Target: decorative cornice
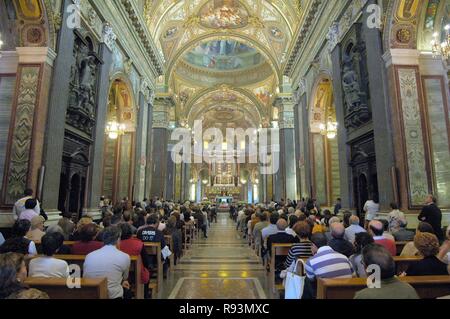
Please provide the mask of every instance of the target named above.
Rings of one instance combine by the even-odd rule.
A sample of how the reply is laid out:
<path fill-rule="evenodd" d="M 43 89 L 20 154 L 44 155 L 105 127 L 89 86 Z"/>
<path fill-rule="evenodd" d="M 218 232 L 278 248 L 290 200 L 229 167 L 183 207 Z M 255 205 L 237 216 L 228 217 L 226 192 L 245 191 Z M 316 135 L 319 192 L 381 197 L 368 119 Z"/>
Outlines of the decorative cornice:
<path fill-rule="evenodd" d="M 146 26 L 144 22 L 139 17 L 138 13 L 135 8 L 131 0 L 122 0 L 121 2 L 129 16 L 130 20 L 147 52 L 148 53 L 154 67 L 159 76 L 164 74 L 164 66 L 162 58 L 159 52 L 150 36 Z"/>
<path fill-rule="evenodd" d="M 294 66 L 300 55 L 301 48 L 302 48 L 308 35 L 311 31 L 311 28 L 317 16 L 318 10 L 323 0 L 313 0 L 310 9 L 302 26 L 297 39 L 294 47 L 289 56 L 289 58 L 284 71 L 284 75 L 290 76 Z"/>

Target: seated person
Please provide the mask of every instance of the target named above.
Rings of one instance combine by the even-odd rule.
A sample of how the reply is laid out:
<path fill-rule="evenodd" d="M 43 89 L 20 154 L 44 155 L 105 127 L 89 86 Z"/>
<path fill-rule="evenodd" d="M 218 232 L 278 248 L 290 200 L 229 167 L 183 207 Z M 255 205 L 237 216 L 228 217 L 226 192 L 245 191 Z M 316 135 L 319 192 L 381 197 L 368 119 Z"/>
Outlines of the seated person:
<path fill-rule="evenodd" d="M 30 289 L 23 284 L 24 281 L 27 277 L 27 271 L 24 254 L 13 253 L 9 252 L 0 255 L 0 299 L 49 299 L 49 296 L 44 292 L 34 289 Z"/>
<path fill-rule="evenodd" d="M 6 240 L 0 248 L 0 254 L 11 252 L 32 256 L 37 255 L 37 252 L 35 243 L 25 237 L 29 231 L 31 227 L 31 223 L 28 219 L 23 219 L 15 222 L 12 229 L 12 236 Z"/>
<path fill-rule="evenodd" d="M 345 228 L 343 224 L 339 223 L 333 223 L 330 227 L 332 239 L 330 240 L 328 245 L 336 252 L 340 253 L 346 256 L 347 257 L 351 257 L 349 256 L 353 255 L 354 249 L 353 245 L 348 241 L 344 239 L 345 233 Z"/>
<path fill-rule="evenodd" d="M 276 226 L 277 226 L 278 231 L 276 234 L 270 235 L 267 239 L 267 247 L 269 254 L 271 254 L 272 246 L 272 244 L 276 244 L 276 243 L 280 244 L 291 243 L 296 243 L 300 240 L 296 237 L 294 237 L 287 233 L 286 234 L 286 229 L 288 226 L 288 224 L 286 220 L 282 218 L 280 218 L 277 222 Z"/>
<path fill-rule="evenodd" d="M 301 258 L 305 258 L 312 257 L 312 243 L 309 239 L 311 235 L 311 228 L 308 223 L 303 221 L 304 222 L 298 222 L 293 228 L 297 235 L 299 239 L 299 243 L 295 243 L 290 250 L 287 258 L 285 264 L 285 268 L 288 269 L 297 259 Z"/>
<path fill-rule="evenodd" d="M 55 278 L 67 278 L 69 275 L 68 263 L 63 260 L 57 259 L 53 257 L 60 247 L 60 240 L 53 234 L 48 234 L 43 237 L 41 243 L 42 249 L 44 256 L 32 259 L 29 265 L 29 277 Z"/>
<path fill-rule="evenodd" d="M 335 252 L 332 248 L 328 246 L 328 242 L 326 237 L 323 233 L 313 234 L 311 238 L 313 255 L 306 263 L 306 275 L 307 279 L 305 282 L 305 291 L 303 297 L 305 299 L 316 299 L 317 283 L 317 278 L 352 278 L 354 274 L 354 271 L 348 258 L 340 253 Z"/>
<path fill-rule="evenodd" d="M 448 265 L 450 265 L 450 226 L 448 226 L 446 232 L 446 242 L 445 240 L 440 250 L 439 257 L 439 259 L 443 261 Z"/>
<path fill-rule="evenodd" d="M 362 252 L 365 247 L 370 244 L 374 243 L 373 237 L 365 232 L 361 232 L 356 234 L 355 240 L 354 242 L 355 252 L 349 259 L 356 273 L 357 277 L 362 278 L 367 278 L 366 269 L 364 265 L 362 258 Z"/>
<path fill-rule="evenodd" d="M 119 226 L 121 230 L 121 237 L 119 249 L 124 252 L 131 256 L 141 256 L 142 261 L 141 274 L 141 283 L 144 284 L 144 290 L 145 298 L 149 298 L 149 292 L 148 285 L 150 280 L 149 265 L 149 257 L 142 241 L 136 238 L 133 238 L 133 231 L 130 224 L 126 223 L 121 223 Z"/>
<path fill-rule="evenodd" d="M 414 243 L 414 241 L 409 241 L 404 247 L 400 255 L 400 256 L 405 257 L 411 257 L 420 256 L 420 254 L 416 247 Z M 416 231 L 416 235 L 420 233 L 427 233 L 434 234 L 434 231 L 432 226 L 428 223 L 424 222 L 420 222 L 418 226 Z"/>
<path fill-rule="evenodd" d="M 377 220 L 372 220 L 369 224 L 369 234 L 373 236 L 374 242 L 383 246 L 390 252 L 392 256 L 396 256 L 397 254 L 397 250 L 396 245 L 394 240 L 389 239 L 384 236 L 384 226 L 382 222 Z"/>
<path fill-rule="evenodd" d="M 62 212 L 61 214 L 62 218 L 58 221 L 58 226 L 62 229 L 65 240 L 69 240 L 71 238 L 73 233 L 75 229 L 75 225 L 73 221 L 72 220 L 72 214 L 68 212 Z"/>
<path fill-rule="evenodd" d="M 119 250 L 121 233 L 120 228 L 116 226 L 111 226 L 104 230 L 103 241 L 105 242 L 103 247 L 87 255 L 83 267 L 83 278 L 107 278 L 108 282 L 108 289 L 109 299 L 123 299 L 124 295 L 128 293 L 130 289 L 130 285 L 128 281 L 129 271 L 131 260 L 129 255 Z"/>
<path fill-rule="evenodd" d="M 356 234 L 361 233 L 367 231 L 362 227 L 360 225 L 360 220 L 358 216 L 354 215 L 352 215 L 349 219 L 350 226 L 345 229 L 345 234 L 344 238 L 348 241 L 353 244 L 354 243 Z"/>
<path fill-rule="evenodd" d="M 79 231 L 79 236 L 78 234 L 80 240 L 73 244 L 72 248 L 71 253 L 75 255 L 87 255 L 90 253 L 103 247 L 103 243 L 95 240 L 96 236 L 97 238 L 98 230 L 97 225 L 93 224 L 87 224 L 82 226 Z"/>
<path fill-rule="evenodd" d="M 32 218 L 31 223 L 31 228 L 29 232 L 27 233 L 26 237 L 31 240 L 35 242 L 39 242 L 45 234 L 44 229 L 44 224 L 45 220 L 44 217 L 43 217 L 39 215 Z"/>
<path fill-rule="evenodd" d="M 147 217 L 147 225 L 139 229 L 137 234 L 137 238 L 144 242 L 159 243 L 161 244 L 161 249 L 163 249 L 167 246 L 165 241 L 164 234 L 158 230 L 159 218 L 157 214 L 153 214 Z M 152 269 L 156 268 L 157 264 L 156 256 L 149 256 L 151 270 Z"/>
<path fill-rule="evenodd" d="M 418 294 L 412 286 L 399 280 L 396 276 L 396 266 L 393 258 L 390 252 L 384 247 L 378 244 L 370 244 L 364 248 L 362 253 L 363 257 L 363 263 L 366 268 L 371 265 L 378 265 L 380 269 L 381 280 L 380 287 L 375 289 L 367 288 L 355 294 L 355 299 L 419 299 Z"/>
<path fill-rule="evenodd" d="M 439 242 L 437 238 L 434 234 L 426 233 L 421 233 L 415 236 L 414 243 L 419 252 L 424 258 L 424 259 L 416 263 L 412 263 L 408 268 L 407 272 L 406 272 L 408 276 L 430 276 L 449 275 L 446 264 L 437 257 L 439 253 Z"/>

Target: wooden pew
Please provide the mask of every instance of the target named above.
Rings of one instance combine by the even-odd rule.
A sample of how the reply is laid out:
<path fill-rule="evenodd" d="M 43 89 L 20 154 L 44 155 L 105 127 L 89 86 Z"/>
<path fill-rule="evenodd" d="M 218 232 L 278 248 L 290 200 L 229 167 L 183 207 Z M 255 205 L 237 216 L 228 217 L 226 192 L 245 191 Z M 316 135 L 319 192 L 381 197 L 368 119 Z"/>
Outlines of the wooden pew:
<path fill-rule="evenodd" d="M 402 272 L 407 272 L 407 270 L 411 264 L 416 263 L 422 260 L 424 258 L 422 257 L 402 257 L 398 256 L 393 258 L 396 264 L 396 273 L 399 274 L 404 273 Z"/>
<path fill-rule="evenodd" d="M 144 286 L 141 282 L 141 273 L 142 261 L 140 256 L 130 256 L 131 263 L 130 266 L 130 277 L 133 276 L 135 284 L 135 291 L 136 299 L 144 299 Z M 70 265 L 74 264 L 79 266 L 82 272 L 83 271 L 83 267 L 86 256 L 84 255 L 55 255 L 52 257 L 59 259 L 64 260 Z M 39 255 L 32 258 L 40 257 Z"/>
<path fill-rule="evenodd" d="M 283 285 L 276 285 L 275 271 L 276 261 L 276 257 L 284 256 L 286 259 L 293 244 L 278 244 L 274 243 L 276 244 L 272 244 L 270 259 L 269 285 L 270 288 L 273 294 L 283 289 Z"/>
<path fill-rule="evenodd" d="M 47 293 L 51 299 L 108 299 L 107 279 L 105 278 L 90 279 L 86 278 L 82 278 L 80 288 L 74 288 L 72 289 L 67 286 L 67 279 L 61 278 L 27 278 L 24 282 L 25 285 L 42 291 Z"/>
<path fill-rule="evenodd" d="M 158 241 L 158 243 L 144 243 L 144 246 L 148 255 L 151 256 L 155 256 L 157 261 L 156 266 L 157 276 L 156 287 L 156 295 L 157 293 L 158 295 L 161 290 L 163 281 L 163 266 L 161 254 L 161 245 Z M 152 297 L 156 297 L 154 293 Z M 150 287 L 153 288 L 152 284 Z"/>
<path fill-rule="evenodd" d="M 318 279 L 317 294 L 317 299 L 353 299 L 356 293 L 357 292 L 367 288 L 366 279 L 360 278 L 354 278 L 350 279 Z M 450 276 L 424 276 L 420 277 L 406 277 L 398 278 L 402 281 L 410 284 L 415 288 L 420 298 L 425 299 L 434 299 L 445 296 L 450 295 Z"/>
<path fill-rule="evenodd" d="M 169 258 L 169 270 L 171 270 L 171 271 L 175 268 L 174 257 L 174 244 L 173 239 L 171 235 L 165 235 L 164 237 L 167 245 L 172 252 L 172 254 Z"/>

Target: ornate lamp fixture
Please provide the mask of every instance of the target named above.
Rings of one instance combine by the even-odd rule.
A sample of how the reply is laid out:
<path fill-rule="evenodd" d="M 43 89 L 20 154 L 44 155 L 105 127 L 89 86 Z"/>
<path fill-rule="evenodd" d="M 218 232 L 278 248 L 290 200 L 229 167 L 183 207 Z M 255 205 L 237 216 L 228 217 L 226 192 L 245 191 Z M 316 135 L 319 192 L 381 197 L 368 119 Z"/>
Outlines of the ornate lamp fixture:
<path fill-rule="evenodd" d="M 439 37 L 439 33 L 437 32 L 433 34 L 433 40 L 431 41 L 433 57 L 436 57 L 441 56 L 445 59 L 449 59 L 450 57 L 450 24 L 449 24 L 444 27 L 446 35 L 444 40 L 441 44 L 440 41 Z"/>
<path fill-rule="evenodd" d="M 338 123 L 332 120 L 334 119 L 330 118 L 326 124 L 321 124 L 320 126 L 321 134 L 325 136 L 327 136 L 328 139 L 335 139 L 337 135 L 337 133 Z"/>
<path fill-rule="evenodd" d="M 119 139 L 118 138 L 118 137 L 125 134 L 125 130 L 126 128 L 125 124 L 121 124 L 115 121 L 112 121 L 108 123 L 106 127 L 106 133 L 107 133 L 109 138 L 113 140 Z"/>

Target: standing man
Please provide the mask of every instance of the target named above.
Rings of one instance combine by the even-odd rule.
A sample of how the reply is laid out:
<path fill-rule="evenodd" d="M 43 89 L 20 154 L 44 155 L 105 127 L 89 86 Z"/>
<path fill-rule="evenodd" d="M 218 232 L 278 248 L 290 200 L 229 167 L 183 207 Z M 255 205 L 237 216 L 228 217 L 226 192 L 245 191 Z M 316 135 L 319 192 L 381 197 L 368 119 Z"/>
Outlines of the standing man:
<path fill-rule="evenodd" d="M 336 216 L 338 215 L 340 210 L 342 209 L 341 198 L 337 198 L 337 199 L 334 209 L 334 215 Z"/>
<path fill-rule="evenodd" d="M 440 242 L 444 241 L 444 235 L 442 229 L 442 214 L 441 210 L 437 207 L 437 199 L 431 194 L 426 197 L 425 204 L 418 218 L 420 221 L 429 223 L 433 227 L 434 231 Z"/>

